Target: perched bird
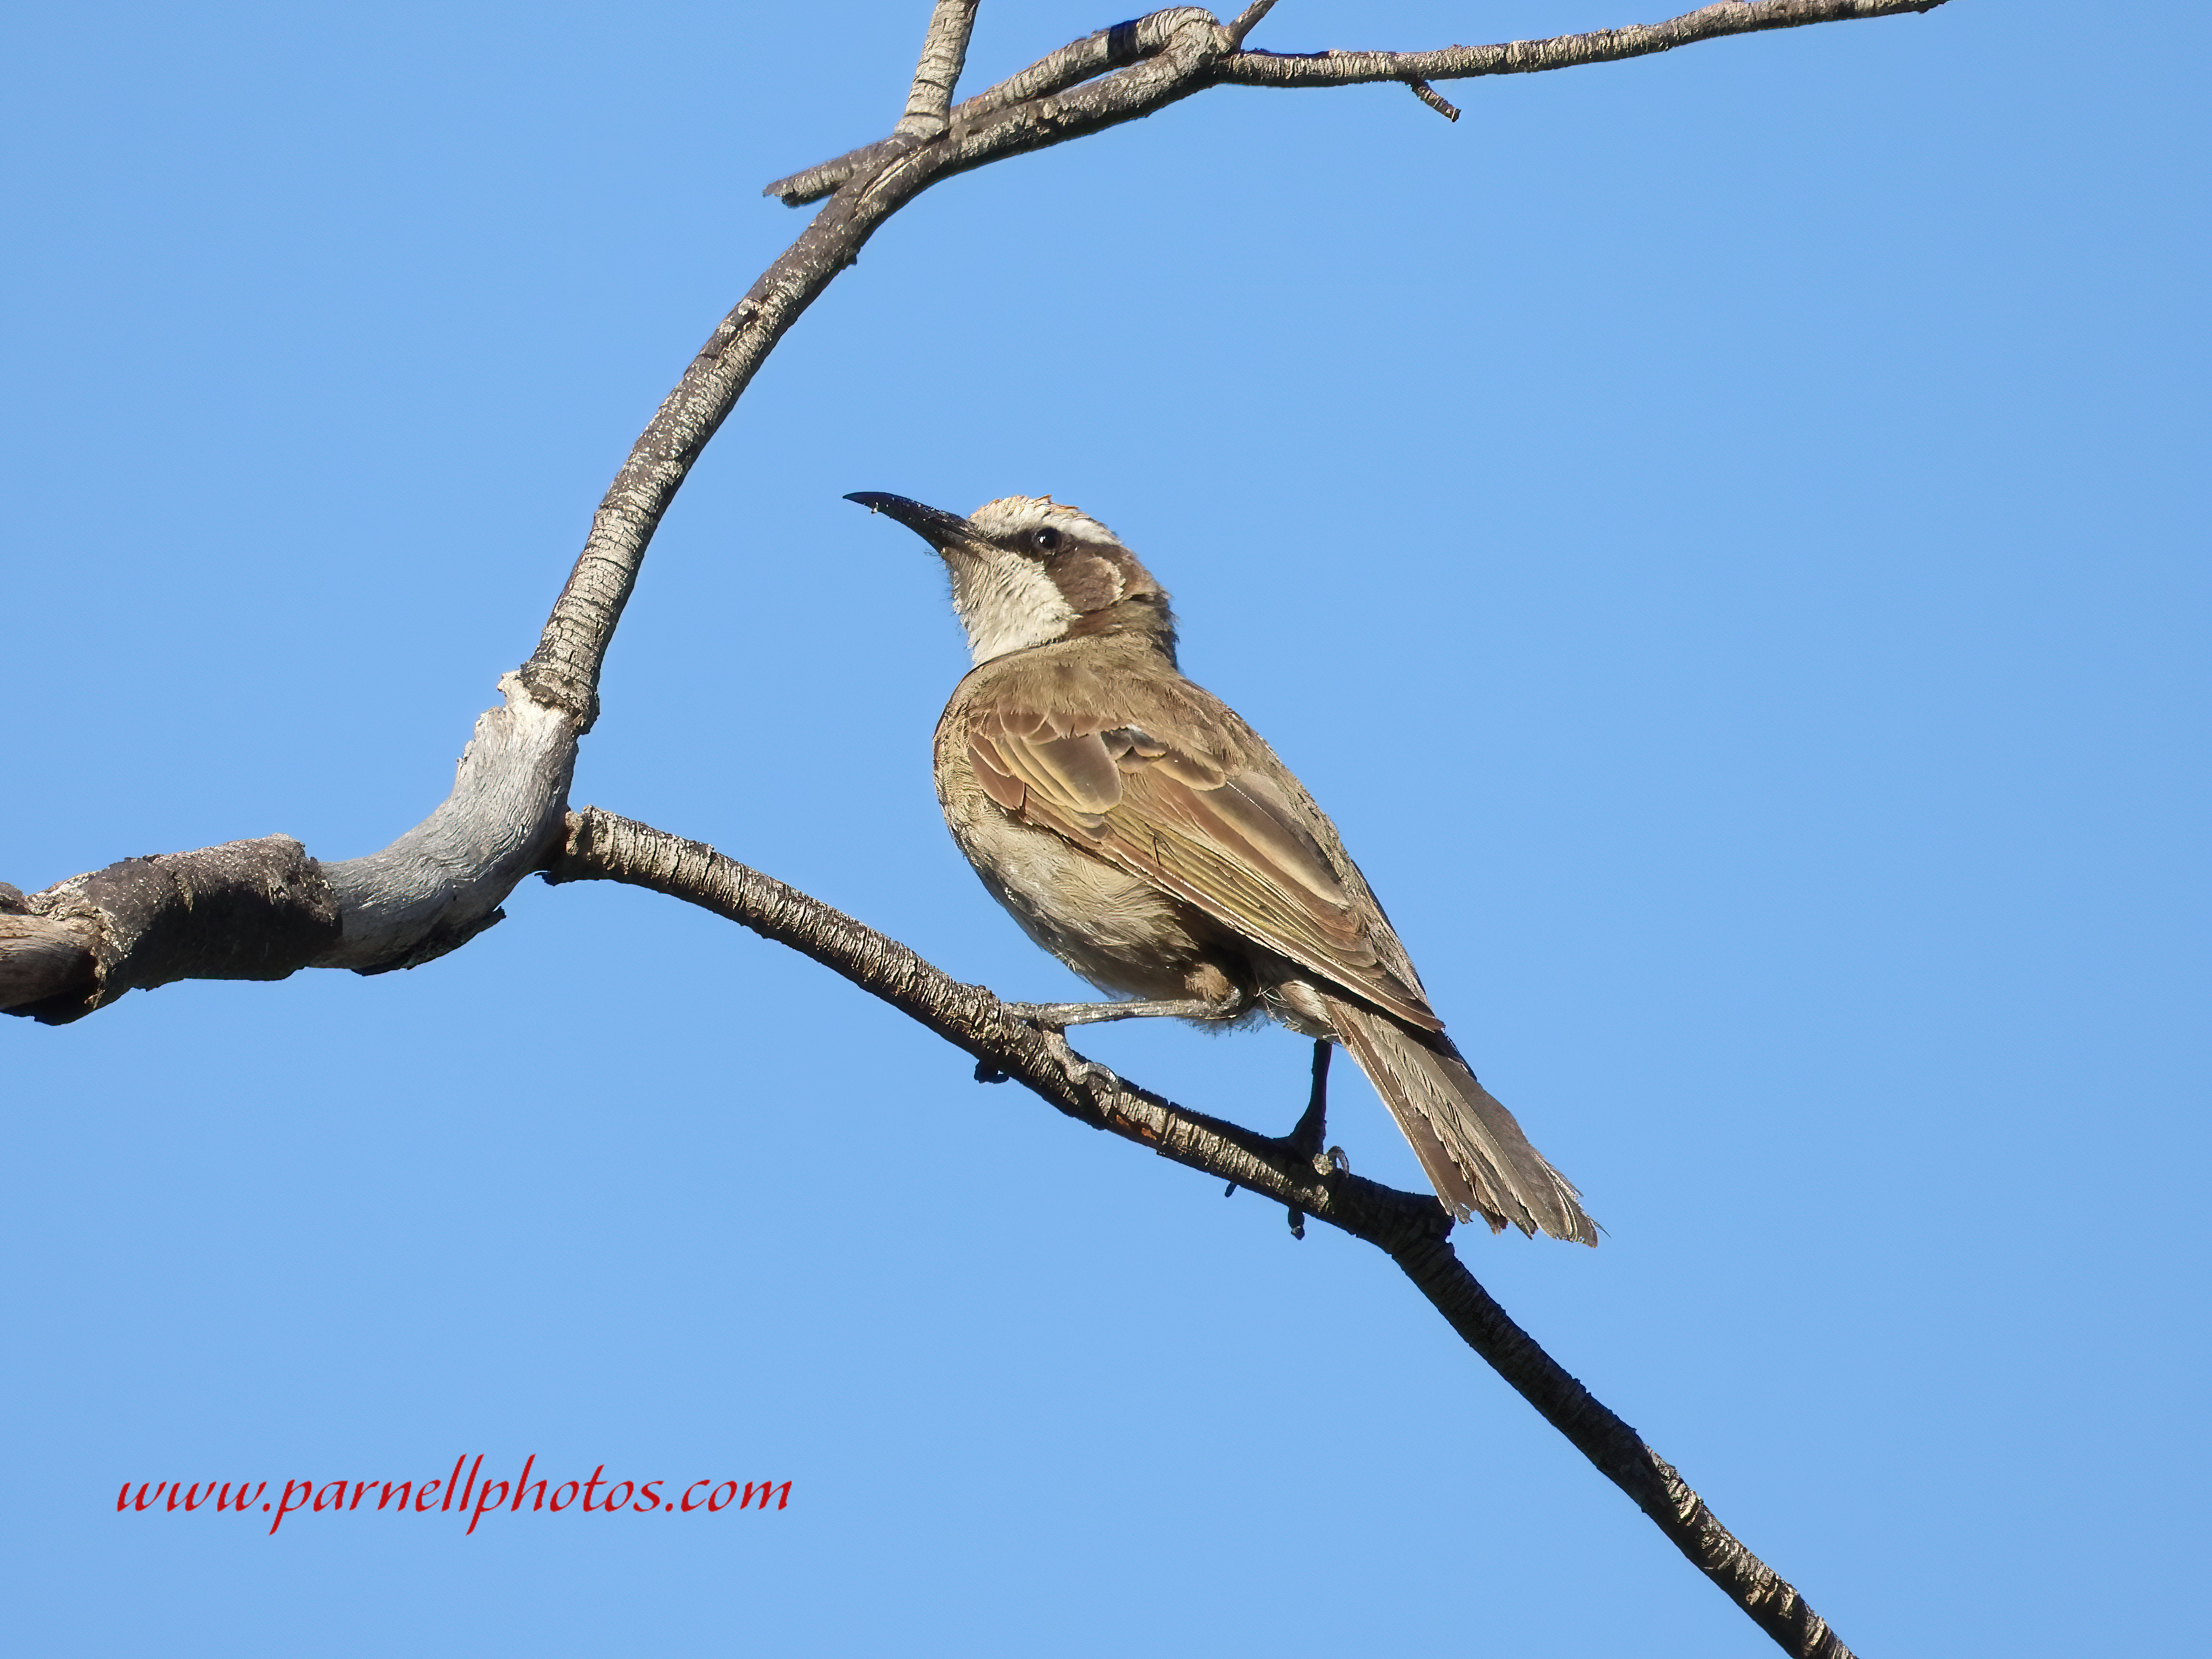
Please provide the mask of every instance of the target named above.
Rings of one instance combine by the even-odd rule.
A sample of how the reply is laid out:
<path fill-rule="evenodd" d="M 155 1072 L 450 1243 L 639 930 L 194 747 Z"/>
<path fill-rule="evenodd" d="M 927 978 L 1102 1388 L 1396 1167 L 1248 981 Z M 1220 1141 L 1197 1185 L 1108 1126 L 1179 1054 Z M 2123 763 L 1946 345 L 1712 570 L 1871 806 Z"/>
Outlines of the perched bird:
<path fill-rule="evenodd" d="M 1595 1244 L 1598 1232 L 1571 1187 L 1529 1143 L 1512 1115 L 1480 1085 L 1443 1031 L 1403 947 L 1329 820 L 1266 743 L 1235 712 L 1179 672 L 1169 597 L 1131 551 L 1099 521 L 1048 497 L 999 499 L 966 520 L 895 495 L 865 491 L 848 497 L 913 529 L 942 556 L 975 665 L 954 691 L 935 732 L 936 787 L 951 834 L 989 890 L 1036 941 L 1099 988 L 1133 1000 L 1018 1008 L 1051 1028 L 1133 1015 L 1170 1015 L 1219 1025 L 1261 1010 L 1297 1032 L 1349 1049 L 1392 1112 L 1443 1203 L 1457 1217 Z"/>

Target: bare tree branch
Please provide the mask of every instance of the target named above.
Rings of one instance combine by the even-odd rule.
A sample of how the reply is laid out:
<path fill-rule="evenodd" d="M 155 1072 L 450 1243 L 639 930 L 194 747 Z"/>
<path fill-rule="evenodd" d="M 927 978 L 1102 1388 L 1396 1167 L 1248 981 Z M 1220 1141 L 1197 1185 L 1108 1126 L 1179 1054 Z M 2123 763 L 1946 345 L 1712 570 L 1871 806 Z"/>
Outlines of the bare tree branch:
<path fill-rule="evenodd" d="M 0 1006 L 57 1025 L 84 1016 L 129 991 L 187 979 L 280 979 L 342 942 L 337 905 L 328 883 L 297 841 L 280 836 L 178 854 L 128 860 L 63 883 L 27 901 L 11 889 L 0 904 Z"/>
<path fill-rule="evenodd" d="M 58 1006 L 73 1005 L 97 983 L 99 962 L 93 945 L 99 937 L 98 928 L 32 913 L 22 903 L 20 890 L 9 887 L 14 907 L 0 906 L 0 1009 L 37 1014 L 41 1005 L 54 1000 Z"/>
<path fill-rule="evenodd" d="M 523 694 L 519 676 L 509 673 L 500 679 L 505 705 L 483 714 L 459 763 L 453 792 L 430 816 L 378 854 L 320 866 L 338 903 L 344 936 L 337 947 L 317 956 L 310 965 L 372 972 L 417 965 L 452 950 L 500 919 L 499 902 L 543 860 L 559 833 L 575 759 L 578 729 L 565 712 Z"/>
<path fill-rule="evenodd" d="M 574 726 L 561 714 L 523 695 L 514 674 L 501 678 L 506 703 L 481 715 L 447 801 L 388 848 L 362 859 L 319 865 L 292 838 L 278 836 L 184 853 L 126 860 L 25 897 L 10 887 L 0 895 L 0 1009 L 61 1024 L 105 1006 L 128 991 L 192 978 L 279 979 L 309 965 L 374 972 L 417 965 L 453 949 L 502 918 L 500 902 L 549 853 L 561 832 L 576 747 Z"/>
<path fill-rule="evenodd" d="M 1850 1651 L 1790 1585 L 1736 1540 L 1669 1465 L 1510 1318 L 1461 1262 L 1449 1240 L 1453 1221 L 1432 1196 L 1399 1190 L 1353 1176 L 1293 1145 L 1182 1107 L 1079 1056 L 1064 1042 L 1015 1018 L 988 989 L 956 981 L 908 948 L 828 906 L 706 847 L 588 806 L 569 817 L 562 849 L 546 874 L 551 883 L 601 878 L 636 885 L 699 906 L 807 956 L 965 1050 L 992 1072 L 1018 1080 L 1066 1116 L 1146 1147 L 1175 1162 L 1272 1199 L 1382 1249 L 1482 1358 L 1646 1513 L 1672 1542 L 1788 1652 L 1808 1659 L 1850 1659 Z"/>
<path fill-rule="evenodd" d="M 1551 70 L 1643 56 L 1723 36 L 1931 10 L 1946 0 L 1729 0 L 1665 21 L 1540 40 L 1415 52 L 1330 51 L 1310 55 L 1238 50 L 1246 34 L 1273 6 L 1266 0 L 1224 27 L 1194 8 L 1158 12 L 1072 43 L 949 112 L 948 131 L 952 134 L 1012 106 L 1036 100 L 1159 52 L 1176 32 L 1199 18 L 1213 27 L 1220 50 L 1206 58 L 1205 82 L 1176 94 L 1182 97 L 1214 84 L 1320 88 L 1388 80 L 1407 82 Z M 849 179 L 878 167 L 900 145 L 896 137 L 872 143 L 764 185 L 763 192 L 794 207 L 823 198 Z"/>
<path fill-rule="evenodd" d="M 1309 55 L 1239 51 L 1222 63 L 1217 75 L 1223 82 L 1254 86 L 1310 88 L 1385 81 L 1432 80 L 1545 71 L 1632 58 L 1722 37 L 1829 22 L 1870 19 L 1934 9 L 1946 0 L 1728 0 L 1663 21 L 1538 40 L 1409 52 L 1329 51 Z"/>
<path fill-rule="evenodd" d="M 945 132 L 951 98 L 963 70 L 977 8 L 977 0 L 936 0 L 905 112 L 894 130 L 894 136 L 928 140 Z"/>
<path fill-rule="evenodd" d="M 1729 1532 L 1674 1468 L 1518 1327 L 1459 1261 L 1447 1240 L 1437 1239 L 1392 1252 L 1399 1266 L 1465 1340 L 1595 1466 L 1626 1492 L 1667 1537 L 1784 1650 L 1803 1659 L 1851 1659 L 1851 1651 L 1790 1584 L 1756 1557 Z"/>

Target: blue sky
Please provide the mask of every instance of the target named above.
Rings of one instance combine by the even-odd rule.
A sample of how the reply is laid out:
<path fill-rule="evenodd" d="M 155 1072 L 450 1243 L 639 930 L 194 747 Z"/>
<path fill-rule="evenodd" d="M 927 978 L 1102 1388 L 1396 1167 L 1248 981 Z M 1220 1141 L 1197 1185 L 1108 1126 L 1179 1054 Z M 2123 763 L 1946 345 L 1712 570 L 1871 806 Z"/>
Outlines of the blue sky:
<path fill-rule="evenodd" d="M 2203 1399 L 2203 9 L 2154 3 L 2100 45 L 2075 6 L 1958 0 L 1933 15 L 1723 41 L 1630 64 L 1457 84 L 1455 127 L 1397 88 L 1207 94 L 1142 124 L 939 186 L 884 229 L 773 357 L 669 514 L 613 651 L 574 797 L 719 845 L 1015 998 L 1079 992 L 991 905 L 945 836 L 927 781 L 930 728 L 965 659 L 931 560 L 840 496 L 887 489 L 951 507 L 1048 490 L 1112 524 L 1177 596 L 1188 670 L 1255 721 L 1335 816 L 1474 1062 L 1610 1230 L 1599 1250 L 1462 1234 L 1473 1271 L 1867 1654 L 2174 1650 L 2203 1540 L 2202 1450 L 2172 1428 Z M 0 1022 L 7 1162 L 8 1602 L 37 1651 L 1249 1652 L 1336 1644 L 1750 1656 L 1768 1644 L 1449 1334 L 1376 1253 L 1073 1126 L 808 963 L 651 894 L 530 883 L 489 934 L 414 973 L 167 987 L 61 1030 Z M 329 859 L 371 851 L 430 809 L 499 673 L 523 659 L 626 446 L 719 317 L 804 222 L 757 188 L 889 128 L 927 8 L 907 4 L 60 8 L 12 21 L 0 314 L 8 734 L 0 877 L 28 890 L 122 857 L 284 830 Z M 438 1479 L 460 1454 L 573 1478 L 793 1480 L 792 1508 L 771 1516 L 433 1517 L 116 1516 L 121 1480 Z M 1103 1030 L 1082 1047 L 1191 1106 L 1279 1130 L 1301 1103 L 1306 1045 L 1279 1031 L 1212 1040 L 1181 1027 Z M 1662 15 L 1571 5 L 1285 4 L 1255 40 L 1280 50 L 1530 37 Z M 985 5 L 970 88 L 1114 18 L 1059 4 Z M 1346 1067 L 1331 1127 L 1361 1173 L 1416 1185 L 1413 1158 Z"/>

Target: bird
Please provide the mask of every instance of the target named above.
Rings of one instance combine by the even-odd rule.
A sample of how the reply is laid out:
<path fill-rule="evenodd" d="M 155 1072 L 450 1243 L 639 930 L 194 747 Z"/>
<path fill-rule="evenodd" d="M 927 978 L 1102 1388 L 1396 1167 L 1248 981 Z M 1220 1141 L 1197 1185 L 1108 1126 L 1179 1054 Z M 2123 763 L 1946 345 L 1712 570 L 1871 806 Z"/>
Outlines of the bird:
<path fill-rule="evenodd" d="M 1121 1017 L 1177 1017 L 1217 1030 L 1263 1015 L 1316 1041 L 1315 1112 L 1319 1111 L 1329 1044 L 1349 1051 L 1393 1115 L 1445 1209 L 1455 1218 L 1595 1245 L 1599 1233 L 1572 1185 L 1534 1148 L 1511 1114 L 1480 1084 L 1435 1013 L 1404 946 L 1328 817 L 1272 748 L 1230 707 L 1180 672 L 1170 597 L 1132 550 L 1097 519 L 1050 497 L 1005 496 L 964 518 L 892 493 L 866 491 L 846 497 L 915 532 L 942 559 L 974 664 L 953 692 L 934 732 L 935 788 L 953 838 L 990 892 L 1031 939 L 1112 999 L 1103 1003 L 1013 1005 L 1015 1012 L 1048 1030 Z"/>

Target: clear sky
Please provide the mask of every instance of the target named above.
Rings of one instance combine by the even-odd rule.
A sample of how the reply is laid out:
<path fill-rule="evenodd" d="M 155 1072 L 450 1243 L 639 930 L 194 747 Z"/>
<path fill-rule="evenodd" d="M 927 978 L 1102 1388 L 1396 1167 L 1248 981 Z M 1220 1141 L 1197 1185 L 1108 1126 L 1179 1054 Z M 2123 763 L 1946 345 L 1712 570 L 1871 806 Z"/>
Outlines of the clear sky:
<path fill-rule="evenodd" d="M 1398 88 L 1206 94 L 1142 124 L 941 185 L 893 221 L 782 345 L 680 495 L 617 637 L 574 797 L 716 844 L 1016 998 L 1080 992 L 990 903 L 944 835 L 928 781 L 930 728 L 965 659 L 932 560 L 841 495 L 890 489 L 951 508 L 1050 490 L 1113 525 L 1177 596 L 1189 670 L 1258 725 L 1337 818 L 1464 1048 L 1609 1230 L 1598 1250 L 1462 1233 L 1473 1271 L 1868 1656 L 2186 1651 L 2204 1547 L 2204 887 L 2205 8 L 1958 0 L 1931 15 L 1765 34 L 1612 67 L 1455 84 L 1455 127 Z M 1768 1643 L 1450 1334 L 1376 1252 L 1079 1127 L 780 947 L 651 894 L 530 883 L 489 934 L 414 973 L 166 988 L 61 1030 L 0 1021 L 7 1168 L 5 1597 L 24 1652 L 1060 1654 L 1462 1651 L 1753 1656 Z M 434 805 L 498 674 L 523 659 L 626 446 L 720 315 L 804 222 L 758 187 L 889 129 L 927 4 L 251 5 L 22 9 L 9 21 L 0 337 L 6 586 L 0 877 L 28 890 L 119 858 L 284 830 L 333 860 L 373 850 Z M 781 1513 L 452 1516 L 115 1514 L 122 1481 L 441 1480 L 464 1453 L 489 1478 L 792 1480 Z M 1080 1046 L 1189 1105 L 1279 1131 L 1301 1103 L 1306 1045 L 1276 1030 L 1212 1041 L 1180 1026 L 1098 1031 Z M 1625 4 L 1284 4 L 1254 41 L 1281 51 L 1533 36 L 1664 15 Z M 970 88 L 1117 15 L 985 0 Z M 1358 1171 L 1410 1186 L 1417 1166 L 1348 1067 L 1332 1128 Z"/>

